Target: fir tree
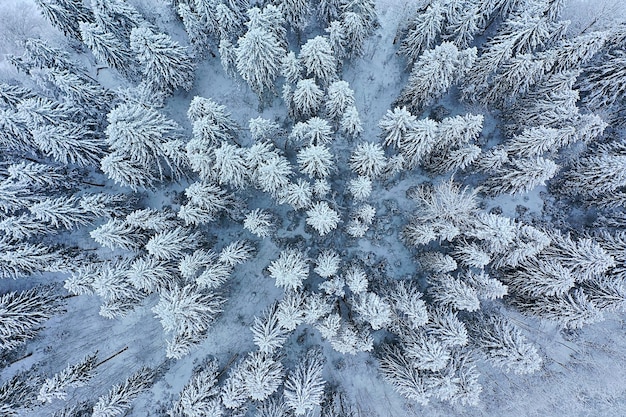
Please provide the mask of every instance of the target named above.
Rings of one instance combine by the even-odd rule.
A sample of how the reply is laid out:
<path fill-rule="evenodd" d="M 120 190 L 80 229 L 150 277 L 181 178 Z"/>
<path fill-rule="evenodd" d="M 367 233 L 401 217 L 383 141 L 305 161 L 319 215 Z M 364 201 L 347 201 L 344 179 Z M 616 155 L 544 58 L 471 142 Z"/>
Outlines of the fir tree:
<path fill-rule="evenodd" d="M 323 277 L 326 278 L 336 275 L 339 269 L 339 265 L 341 260 L 339 256 L 335 251 L 331 250 L 326 250 L 321 252 L 316 261 L 316 267 L 314 268 L 314 272 Z"/>
<path fill-rule="evenodd" d="M 208 362 L 203 370 L 192 376 L 181 392 L 179 398 L 175 403 L 173 408 L 169 412 L 170 417 L 197 417 L 201 416 L 212 417 L 218 417 L 222 415 L 224 411 L 218 396 L 219 392 L 217 385 L 218 368 L 217 361 L 213 360 Z"/>
<path fill-rule="evenodd" d="M 322 378 L 322 374 L 324 362 L 321 356 L 321 352 L 315 351 L 309 351 L 305 356 L 303 360 L 299 362 L 295 370 L 289 374 L 286 380 L 284 396 L 286 405 L 293 410 L 295 415 L 304 415 L 307 411 L 312 410 L 321 404 L 323 397 L 325 381 Z"/>
<path fill-rule="evenodd" d="M 145 248 L 149 254 L 158 258 L 159 259 L 174 259 L 182 257 L 186 250 L 193 249 L 198 245 L 197 240 L 199 236 L 197 233 L 192 233 L 188 230 L 182 227 L 177 227 L 167 231 L 161 232 L 151 237 L 145 246 Z"/>
<path fill-rule="evenodd" d="M 18 292 L 9 292 L 0 296 L 0 348 L 9 350 L 14 349 L 35 336 L 44 322 L 58 312 L 61 304 L 58 296 L 54 293 L 50 287 L 45 287 L 39 286 L 26 291 Z"/>
<path fill-rule="evenodd" d="M 507 372 L 512 371 L 517 374 L 526 374 L 535 372 L 542 366 L 542 359 L 533 345 L 528 342 L 519 329 L 515 328 L 512 324 L 503 319 L 493 317 L 486 326 L 481 326 L 479 344 L 486 354 L 488 359 L 496 366 L 505 369 Z"/>
<path fill-rule="evenodd" d="M 516 194 L 529 192 L 537 186 L 546 184 L 545 182 L 555 176 L 560 167 L 550 159 L 539 157 L 535 158 L 523 159 L 514 160 L 509 168 L 500 169 L 497 176 L 490 179 L 485 183 L 485 188 L 495 195 L 505 193 Z"/>
<path fill-rule="evenodd" d="M 331 209 L 329 205 L 326 202 L 322 201 L 314 204 L 312 208 L 307 211 L 307 216 L 306 223 L 316 230 L 322 237 L 336 228 L 340 220 L 339 215 L 335 210 Z"/>
<path fill-rule="evenodd" d="M 285 17 L 286 22 L 295 30 L 299 32 L 303 30 L 308 24 L 310 13 L 310 8 L 308 0 L 285 0 L 280 3 L 281 9 Z"/>
<path fill-rule="evenodd" d="M 407 133 L 414 130 L 416 128 L 417 118 L 413 115 L 404 107 L 397 107 L 392 110 L 387 110 L 385 115 L 377 125 L 383 130 L 385 136 L 383 143 L 386 146 L 393 146 L 399 149 Z"/>
<path fill-rule="evenodd" d="M 351 169 L 360 175 L 376 178 L 381 176 L 385 167 L 387 164 L 387 160 L 382 146 L 378 143 L 363 142 L 357 145 L 351 156 L 349 163 Z"/>
<path fill-rule="evenodd" d="M 266 399 L 277 390 L 282 382 L 283 374 L 283 367 L 281 363 L 275 360 L 269 355 L 259 352 L 250 352 L 241 365 L 241 378 L 244 382 L 247 396 L 253 400 L 257 401 L 261 401 Z"/>
<path fill-rule="evenodd" d="M 355 296 L 353 300 L 353 305 L 354 311 L 360 315 L 362 319 L 370 324 L 373 330 L 378 330 L 384 328 L 391 323 L 392 313 L 390 304 L 383 298 L 372 292 L 365 292 Z"/>
<path fill-rule="evenodd" d="M 433 278 L 429 291 L 436 302 L 444 306 L 448 306 L 458 310 L 465 310 L 470 312 L 478 310 L 480 306 L 476 290 L 472 288 L 462 281 L 447 274 L 444 274 Z"/>
<path fill-rule="evenodd" d="M 347 109 L 355 105 L 354 93 L 346 81 L 341 80 L 333 82 L 329 86 L 327 92 L 326 111 L 329 118 L 336 121 L 341 120 L 341 117 L 345 114 Z"/>
<path fill-rule="evenodd" d="M 358 111 L 355 106 L 349 106 L 345 111 L 342 117 L 340 122 L 341 130 L 348 135 L 353 138 L 358 137 L 363 131 L 362 123 L 361 122 Z"/>
<path fill-rule="evenodd" d="M 278 315 L 278 303 L 275 303 L 266 309 L 262 318 L 255 317 L 251 330 L 253 334 L 253 340 L 254 342 L 262 353 L 272 354 L 277 350 L 281 348 L 287 339 L 289 332 L 280 325 Z"/>
<path fill-rule="evenodd" d="M 385 380 L 391 384 L 397 392 L 411 400 L 419 403 L 423 405 L 427 405 L 432 394 L 425 377 L 407 359 L 407 355 L 397 347 L 387 347 L 380 361 L 380 368 Z"/>
<path fill-rule="evenodd" d="M 168 93 L 179 87 L 189 91 L 192 87 L 195 67 L 185 47 L 181 46 L 167 35 L 152 32 L 148 27 L 134 28 L 130 35 L 130 45 L 142 67 L 144 78 L 154 89 Z"/>
<path fill-rule="evenodd" d="M 98 360 L 97 359 L 97 352 L 87 356 L 81 361 L 75 364 L 70 365 L 52 377 L 45 380 L 39 391 L 38 400 L 42 402 L 52 402 L 54 398 L 64 400 L 67 396 L 67 389 L 70 387 L 79 387 L 85 385 L 94 375 Z"/>
<path fill-rule="evenodd" d="M 424 10 L 418 11 L 411 23 L 407 34 L 400 46 L 400 52 L 408 57 L 411 62 L 417 61 L 421 54 L 426 50 L 433 48 L 437 39 L 442 31 L 445 20 L 444 7 L 440 2 L 433 2 Z"/>
<path fill-rule="evenodd" d="M 297 159 L 301 172 L 313 178 L 324 178 L 329 175 L 334 164 L 333 161 L 333 156 L 328 148 L 324 145 L 310 145 L 299 151 L 297 155 Z"/>
<path fill-rule="evenodd" d="M 267 237 L 271 235 L 274 229 L 274 223 L 271 215 L 267 212 L 260 209 L 255 209 L 246 215 L 243 225 L 245 229 L 246 229 L 257 236 L 261 238 Z"/>
<path fill-rule="evenodd" d="M 200 16 L 191 8 L 189 4 L 184 3 L 180 3 L 177 10 L 185 28 L 187 35 L 197 57 L 202 57 L 205 55 L 209 45 L 209 37 L 210 35 Z"/>
<path fill-rule="evenodd" d="M 409 78 L 408 84 L 402 92 L 399 98 L 399 102 L 410 104 L 412 109 L 420 110 L 445 94 L 447 90 L 468 72 L 476 59 L 476 48 L 471 48 L 459 51 L 453 43 L 444 42 L 433 49 L 425 52 L 415 64 Z"/>
<path fill-rule="evenodd" d="M 93 13 L 88 8 L 84 6 L 82 1 L 76 0 L 36 0 L 37 5 L 46 19 L 54 26 L 61 30 L 64 34 L 72 37 L 77 40 L 81 40 L 81 32 L 78 25 L 83 22 L 93 22 L 94 18 Z"/>
<path fill-rule="evenodd" d="M 336 72 L 337 62 L 330 45 L 325 37 L 318 36 L 307 41 L 302 47 L 300 54 L 300 59 L 304 67 L 307 76 L 312 75 L 323 85 L 328 85 L 336 76 Z"/>
<path fill-rule="evenodd" d="M 292 100 L 295 107 L 296 114 L 305 119 L 315 115 L 321 107 L 323 99 L 323 92 L 316 83 L 314 79 L 309 78 L 298 81 L 298 82 L 294 91 Z"/>
<path fill-rule="evenodd" d="M 256 94 L 261 97 L 265 91 L 273 91 L 275 78 L 279 75 L 281 62 L 286 53 L 281 41 L 272 32 L 259 28 L 251 27 L 245 35 L 239 39 L 237 47 L 235 51 L 236 55 L 236 64 L 237 70 L 241 76 L 249 85 Z"/>
<path fill-rule="evenodd" d="M 313 190 L 310 183 L 304 179 L 300 178 L 294 183 L 289 183 L 280 191 L 278 201 L 281 204 L 285 203 L 291 205 L 296 211 L 304 208 L 309 208 L 312 202 Z"/>
<path fill-rule="evenodd" d="M 307 262 L 302 253 L 293 249 L 288 249 L 281 252 L 277 260 L 272 261 L 268 268 L 269 275 L 276 280 L 275 285 L 278 287 L 284 287 L 287 289 L 297 290 L 303 286 L 303 281 L 308 278 L 308 267 Z"/>
<path fill-rule="evenodd" d="M 132 401 L 145 391 L 150 388 L 155 377 L 155 371 L 149 368 L 144 367 L 127 378 L 123 383 L 113 386 L 108 393 L 100 397 L 94 406 L 92 417 L 115 417 L 121 415 L 126 410 L 130 408 Z"/>
<path fill-rule="evenodd" d="M 369 32 L 368 23 L 361 14 L 351 11 L 345 11 L 341 17 L 341 27 L 345 41 L 344 42 L 346 55 L 353 57 L 361 56 L 364 52 L 364 44 Z"/>
<path fill-rule="evenodd" d="M 135 58 L 131 51 L 110 32 L 105 31 L 104 28 L 96 23 L 80 23 L 80 31 L 83 41 L 91 51 L 93 55 L 100 64 L 105 64 L 115 69 L 127 77 L 135 78 Z"/>
<path fill-rule="evenodd" d="M 117 39 L 128 45 L 130 36 L 133 29 L 146 25 L 147 23 L 141 14 L 130 4 L 123 0 L 92 0 L 92 8 L 94 12 L 95 20 L 105 31 L 114 34 Z"/>

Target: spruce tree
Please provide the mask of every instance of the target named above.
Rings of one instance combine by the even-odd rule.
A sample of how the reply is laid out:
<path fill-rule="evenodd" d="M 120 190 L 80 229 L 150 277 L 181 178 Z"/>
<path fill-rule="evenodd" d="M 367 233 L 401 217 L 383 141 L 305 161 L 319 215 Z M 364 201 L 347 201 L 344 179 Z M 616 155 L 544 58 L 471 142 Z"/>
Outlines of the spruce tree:
<path fill-rule="evenodd" d="M 134 28 L 130 35 L 130 46 L 142 67 L 144 78 L 149 85 L 156 90 L 169 93 L 179 87 L 189 91 L 193 83 L 195 66 L 190 58 L 186 48 L 173 41 L 170 36 L 160 33 L 155 33 L 147 27 Z"/>

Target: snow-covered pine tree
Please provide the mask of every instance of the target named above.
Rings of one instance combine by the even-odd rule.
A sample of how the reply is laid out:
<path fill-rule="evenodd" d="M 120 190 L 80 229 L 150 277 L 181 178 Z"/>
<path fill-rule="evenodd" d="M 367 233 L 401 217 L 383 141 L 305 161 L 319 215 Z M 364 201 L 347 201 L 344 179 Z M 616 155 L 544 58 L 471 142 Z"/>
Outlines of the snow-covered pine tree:
<path fill-rule="evenodd" d="M 380 369 L 386 381 L 391 384 L 397 392 L 409 399 L 423 405 L 427 405 L 433 393 L 430 389 L 427 379 L 411 362 L 407 357 L 406 353 L 396 346 L 387 346 L 380 360 Z"/>
<path fill-rule="evenodd" d="M 624 148 L 622 144 L 621 145 L 605 146 L 593 151 L 584 154 L 572 164 L 569 170 L 565 172 L 564 191 L 568 194 L 595 198 L 614 193 L 626 184 L 626 157 L 623 153 Z"/>
<path fill-rule="evenodd" d="M 179 176 L 183 167 L 176 166 L 177 158 L 173 158 L 168 149 L 168 145 L 180 138 L 181 129 L 177 123 L 163 115 L 155 109 L 138 104 L 125 103 L 118 106 L 109 113 L 107 117 L 109 124 L 106 129 L 106 142 L 114 152 L 102 160 L 101 165 L 105 173 L 110 174 L 115 181 L 135 188 L 145 182 L 157 176 L 162 180 L 165 174 L 163 163 L 169 168 L 169 174 L 175 177 Z M 120 174 L 120 168 L 124 168 L 128 164 L 134 168 L 132 171 L 124 171 Z M 139 178 L 134 178 L 132 174 L 136 174 Z"/>
<path fill-rule="evenodd" d="M 108 393 L 100 397 L 93 408 L 92 417 L 116 417 L 122 415 L 125 411 L 131 407 L 131 403 L 141 394 L 152 386 L 154 380 L 156 375 L 155 371 L 147 367 L 143 367 L 129 377 L 122 383 L 113 386 Z"/>
<path fill-rule="evenodd" d="M 60 310 L 61 305 L 59 296 L 55 294 L 51 287 L 45 286 L 40 286 L 21 292 L 8 292 L 0 296 L 0 348 L 6 350 L 14 349 L 35 336 L 42 325 L 47 320 Z"/>
<path fill-rule="evenodd" d="M 151 237 L 145 245 L 145 248 L 149 254 L 159 259 L 163 259 L 168 260 L 181 258 L 186 251 L 195 249 L 198 245 L 199 234 L 191 231 L 183 227 L 178 227 L 162 232 L 158 233 Z"/>
<path fill-rule="evenodd" d="M 184 356 L 189 353 L 190 349 L 203 338 L 217 315 L 222 311 L 222 305 L 225 300 L 212 292 L 200 291 L 194 284 L 189 284 L 182 287 L 175 285 L 168 289 L 161 292 L 159 302 L 152 310 L 159 319 L 165 331 L 173 333 L 173 339 L 168 343 L 167 356 L 177 358 Z"/>
<path fill-rule="evenodd" d="M 284 47 L 282 39 L 278 37 L 272 32 L 272 28 L 257 27 L 250 25 L 249 29 L 243 37 L 239 38 L 238 45 L 235 51 L 236 55 L 236 66 L 239 73 L 257 95 L 261 97 L 265 91 L 274 91 L 274 79 L 279 75 L 282 61 L 287 52 Z"/>
<path fill-rule="evenodd" d="M 508 286 L 503 284 L 501 280 L 491 277 L 483 271 L 476 273 L 471 271 L 467 271 L 462 279 L 477 291 L 478 298 L 482 300 L 493 300 L 501 298 L 508 294 Z"/>
<path fill-rule="evenodd" d="M 325 86 L 330 84 L 336 77 L 337 67 L 337 62 L 332 49 L 326 37 L 322 36 L 318 36 L 308 40 L 302 47 L 299 55 L 307 76 L 313 75 L 320 84 Z"/>
<path fill-rule="evenodd" d="M 150 256 L 144 256 L 134 260 L 126 273 L 127 278 L 135 288 L 151 293 L 155 292 L 159 293 L 167 289 L 173 278 L 176 279 L 176 271 L 173 265 L 166 261 L 157 259 Z"/>
<path fill-rule="evenodd" d="M 289 178 L 293 172 L 292 167 L 288 159 L 281 155 L 275 154 L 259 164 L 254 174 L 258 185 L 262 191 L 267 192 L 276 197 L 280 195 L 280 193 L 289 183 Z"/>
<path fill-rule="evenodd" d="M 349 106 L 345 111 L 340 121 L 341 130 L 352 138 L 358 137 L 363 131 L 362 123 L 359 115 L 358 111 L 355 106 Z"/>
<path fill-rule="evenodd" d="M 278 361 L 274 359 L 270 355 L 258 351 L 249 353 L 241 365 L 241 377 L 245 385 L 245 390 L 248 397 L 256 401 L 262 401 L 266 399 L 278 389 L 282 382 L 284 370 L 283 365 Z"/>
<path fill-rule="evenodd" d="M 298 363 L 294 371 L 290 372 L 285 382 L 285 388 L 284 395 L 286 405 L 291 408 L 296 416 L 303 415 L 319 406 L 323 400 L 325 382 L 322 378 L 322 374 L 324 365 L 324 360 L 320 351 L 312 350 L 305 354 L 304 358 Z"/>
<path fill-rule="evenodd" d="M 340 221 L 339 214 L 334 210 L 324 201 L 316 202 L 306 213 L 307 213 L 306 223 L 317 231 L 322 236 L 337 228 L 337 226 Z"/>
<path fill-rule="evenodd" d="M 289 51 L 283 58 L 281 62 L 281 75 L 285 78 L 288 83 L 294 84 L 298 82 L 301 78 L 302 70 L 302 65 L 300 59 L 298 59 L 293 51 Z"/>
<path fill-rule="evenodd" d="M 168 411 L 169 417 L 217 417 L 222 416 L 224 411 L 219 398 L 219 388 L 217 387 L 218 365 L 216 360 L 209 360 L 203 367 L 203 369 L 192 376 L 181 392 L 179 398 L 174 404 L 173 408 Z"/>
<path fill-rule="evenodd" d="M 56 228 L 65 227 L 63 228 L 71 229 L 75 226 L 90 224 L 94 216 L 82 207 L 81 207 L 79 198 L 74 195 L 69 197 L 48 198 L 35 202 L 29 206 L 28 210 L 35 219 L 47 224 L 51 227 Z"/>
<path fill-rule="evenodd" d="M 210 34 L 206 26 L 202 21 L 202 17 L 195 12 L 188 3 L 181 2 L 178 6 L 177 11 L 183 23 L 186 32 L 196 57 L 201 58 L 205 55 L 208 49 L 210 40 Z"/>
<path fill-rule="evenodd" d="M 236 60 L 237 60 L 236 56 L 235 47 L 229 39 L 221 39 L 219 43 L 218 49 L 220 58 L 220 62 L 225 73 L 228 77 L 235 78 L 237 75 Z"/>
<path fill-rule="evenodd" d="M 90 236 L 99 244 L 113 250 L 119 248 L 126 250 L 136 250 L 143 246 L 142 237 L 136 228 L 124 221 L 117 219 L 111 219 L 90 232 Z"/>
<path fill-rule="evenodd" d="M 304 256 L 301 252 L 294 249 L 286 249 L 281 252 L 278 258 L 270 263 L 268 270 L 270 276 L 276 280 L 275 285 L 278 287 L 283 287 L 288 290 L 297 290 L 303 286 L 303 281 L 308 278 L 309 267 Z"/>
<path fill-rule="evenodd" d="M 146 295 L 146 294 L 134 287 L 128 278 L 127 274 L 130 262 L 127 258 L 120 261 L 110 261 L 99 264 L 95 271 L 94 277 L 90 285 L 95 293 L 100 296 L 103 300 L 100 310 L 100 315 L 111 319 L 119 317 L 123 317 L 133 310 Z"/>
<path fill-rule="evenodd" d="M 67 389 L 70 387 L 79 387 L 85 385 L 94 376 L 96 367 L 98 363 L 97 352 L 87 356 L 82 360 L 75 364 L 69 365 L 64 369 L 52 377 L 45 380 L 40 389 L 38 395 L 38 400 L 42 402 L 51 402 L 55 399 L 65 400 L 67 396 Z"/>
<path fill-rule="evenodd" d="M 270 236 L 275 228 L 273 218 L 271 214 L 266 211 L 257 208 L 246 215 L 243 223 L 243 227 L 260 238 L 264 238 Z"/>
<path fill-rule="evenodd" d="M 64 258 L 61 253 L 51 248 L 40 243 L 16 242 L 11 242 L 4 237 L 0 239 L 0 278 L 16 278 L 29 275 L 37 272 L 57 270 L 64 263 Z"/>
<path fill-rule="evenodd" d="M 350 180 L 347 185 L 347 188 L 349 192 L 356 201 L 362 201 L 367 199 L 371 195 L 372 189 L 372 182 L 371 178 L 367 176 L 360 175 Z"/>
<path fill-rule="evenodd" d="M 193 83 L 195 66 L 186 48 L 172 40 L 170 36 L 160 33 L 155 33 L 147 27 L 139 27 L 132 30 L 130 37 L 130 45 L 142 67 L 144 78 L 155 90 L 169 93 L 179 87 L 189 91 Z"/>
<path fill-rule="evenodd" d="M 98 162 L 104 153 L 104 142 L 91 131 L 87 128 L 77 123 L 65 123 L 57 125 L 44 125 L 31 130 L 33 142 L 42 153 L 63 164 L 74 164 L 84 166 L 88 166 L 93 165 Z"/>
<path fill-rule="evenodd" d="M 495 195 L 506 193 L 513 194 L 527 193 L 539 185 L 545 185 L 545 182 L 554 177 L 557 173 L 560 167 L 550 159 L 540 157 L 513 160 L 509 167 L 498 170 L 497 175 L 487 180 L 484 185 L 484 189 Z"/>
<path fill-rule="evenodd" d="M 292 182 L 286 185 L 281 191 L 278 200 L 279 204 L 290 204 L 296 211 L 305 208 L 309 208 L 312 202 L 313 190 L 310 182 L 302 178 L 299 178 L 295 183 Z"/>
<path fill-rule="evenodd" d="M 481 30 L 481 22 L 482 14 L 488 10 L 481 9 L 481 0 L 470 0 L 456 13 L 448 17 L 448 21 L 445 27 L 445 33 L 444 38 L 451 39 L 454 44 L 461 49 L 468 48 L 474 39 L 474 36 L 478 34 Z"/>
<path fill-rule="evenodd" d="M 440 35 L 444 25 L 445 19 L 445 6 L 440 1 L 435 2 L 431 2 L 425 10 L 418 10 L 412 20 L 407 34 L 400 46 L 399 52 L 406 56 L 411 63 L 416 62 L 423 52 L 434 47 L 436 41 Z"/>
<path fill-rule="evenodd" d="M 328 147 L 324 145 L 310 145 L 298 151 L 297 158 L 299 166 L 301 172 L 312 178 L 326 178 L 330 173 L 334 166 L 333 156 Z"/>
<path fill-rule="evenodd" d="M 417 168 L 424 158 L 430 153 L 437 142 L 439 130 L 439 124 L 435 121 L 428 118 L 416 121 L 412 129 L 406 132 L 402 137 L 398 149 L 403 156 L 407 167 L 412 169 Z"/>
<path fill-rule="evenodd" d="M 349 165 L 352 170 L 358 174 L 374 178 L 380 177 L 387 164 L 387 159 L 383 148 L 379 143 L 361 142 L 355 148 L 349 160 Z"/>
<path fill-rule="evenodd" d="M 395 314 L 403 318 L 412 329 L 417 330 L 428 322 L 428 312 L 426 309 L 426 304 L 422 298 L 422 293 L 417 290 L 416 286 L 407 281 L 399 281 L 390 289 L 387 297 L 392 306 L 396 310 Z"/>
<path fill-rule="evenodd" d="M 251 327 L 254 342 L 262 353 L 273 354 L 276 350 L 281 349 L 290 332 L 282 327 L 278 319 L 279 306 L 277 301 L 265 310 L 262 318 L 254 317 L 254 323 Z"/>
<path fill-rule="evenodd" d="M 363 292 L 363 293 L 355 295 L 352 300 L 352 307 L 356 313 L 360 315 L 361 319 L 369 323 L 374 331 L 385 328 L 391 323 L 392 317 L 392 311 L 390 303 L 387 300 L 372 292 Z"/>
<path fill-rule="evenodd" d="M 456 346 L 466 346 L 469 341 L 468 333 L 464 323 L 458 317 L 456 313 L 445 307 L 438 306 L 429 310 L 429 315 L 430 319 L 426 327 L 428 334 L 435 337 L 444 345 L 449 347 Z"/>
<path fill-rule="evenodd" d="M 313 117 L 305 122 L 297 122 L 292 131 L 289 137 L 301 142 L 305 140 L 311 145 L 322 145 L 331 143 L 333 139 L 333 131 L 328 121 L 319 117 Z"/>
<path fill-rule="evenodd" d="M 92 8 L 94 13 L 95 21 L 107 32 L 114 34 L 116 38 L 128 46 L 130 36 L 133 29 L 142 26 L 149 25 L 135 7 L 124 0 L 91 0 Z"/>
<path fill-rule="evenodd" d="M 280 133 L 281 129 L 278 123 L 274 121 L 260 117 L 249 119 L 248 129 L 249 128 L 252 139 L 256 142 L 266 140 L 271 137 Z"/>
<path fill-rule="evenodd" d="M 305 297 L 306 297 L 305 293 L 301 291 L 290 291 L 292 290 L 286 292 L 278 304 L 278 309 L 276 315 L 280 326 L 287 331 L 292 332 L 303 322 L 304 318 Z"/>
<path fill-rule="evenodd" d="M 581 288 L 575 288 L 570 291 L 560 296 L 554 296 L 550 297 L 546 296 L 531 300 L 516 300 L 516 304 L 525 312 L 535 316 L 553 321 L 566 328 L 573 329 L 581 328 L 586 325 L 594 323 L 604 320 L 603 312 L 593 303 Z"/>
<path fill-rule="evenodd" d="M 491 257 L 485 247 L 474 242 L 468 242 L 464 240 L 460 240 L 455 246 L 455 250 L 451 253 L 456 260 L 467 267 L 471 267 L 481 269 L 488 265 L 491 261 Z"/>
<path fill-rule="evenodd" d="M 215 19 L 217 23 L 220 39 L 237 38 L 243 34 L 242 32 L 244 20 L 242 15 L 238 12 L 237 8 L 233 6 L 232 1 L 230 5 L 222 3 L 218 4 L 215 8 Z"/>
<path fill-rule="evenodd" d="M 559 262 L 571 272 L 577 282 L 581 282 L 602 276 L 612 268 L 616 266 L 615 258 L 609 253 L 597 242 L 591 238 L 580 238 L 576 240 L 572 239 L 570 235 L 565 235 L 554 229 L 550 234 L 551 244 L 541 252 Z"/>
<path fill-rule="evenodd" d="M 581 92 L 584 93 L 583 99 L 585 104 L 590 108 L 594 110 L 606 109 L 615 111 L 611 107 L 620 103 L 626 93 L 626 53 L 617 48 L 604 55 L 602 64 L 590 67 L 581 78 L 580 85 Z"/>
<path fill-rule="evenodd" d="M 471 312 L 476 311 L 480 308 L 480 304 L 476 290 L 459 279 L 447 274 L 442 274 L 431 278 L 430 283 L 429 292 L 435 301 L 441 305 L 450 307 L 459 310 L 465 310 Z"/>
<path fill-rule="evenodd" d="M 340 80 L 332 83 L 328 86 L 327 93 L 327 100 L 325 104 L 328 117 L 332 120 L 339 121 L 349 107 L 353 107 L 355 103 L 354 92 L 346 81 Z"/>
<path fill-rule="evenodd" d="M 299 33 L 304 30 L 308 23 L 311 11 L 309 2 L 306 0 L 284 0 L 280 2 L 281 10 L 285 17 L 286 22 L 291 26 L 293 30 Z"/>
<path fill-rule="evenodd" d="M 316 266 L 313 271 L 324 278 L 329 278 L 336 275 L 338 271 L 341 260 L 340 256 L 333 250 L 323 250 L 318 256 L 315 262 Z"/>
<path fill-rule="evenodd" d="M 92 11 L 88 8 L 84 6 L 83 2 L 79 0 L 36 0 L 35 2 L 44 16 L 53 26 L 57 28 L 66 35 L 80 41 L 81 39 L 81 32 L 78 25 L 83 22 L 94 22 L 94 17 Z"/>
<path fill-rule="evenodd" d="M 316 115 L 322 104 L 324 96 L 322 89 L 316 84 L 314 79 L 310 78 L 298 81 L 294 90 L 292 99 L 296 115 L 301 118 L 306 119 Z"/>
<path fill-rule="evenodd" d="M 248 180 L 248 169 L 245 160 L 245 150 L 237 146 L 222 142 L 221 146 L 217 147 L 213 149 L 214 159 L 212 168 L 215 173 L 215 177 L 220 185 L 228 185 L 234 188 L 243 188 L 246 184 Z"/>
<path fill-rule="evenodd" d="M 433 49 L 424 52 L 414 66 L 409 78 L 407 86 L 403 90 L 398 101 L 409 105 L 412 109 L 418 111 L 444 95 L 449 88 L 467 74 L 476 59 L 477 51 L 475 47 L 459 51 L 455 45 L 449 42 L 444 42 Z"/>
<path fill-rule="evenodd" d="M 384 146 L 394 146 L 395 148 L 399 148 L 405 137 L 408 132 L 412 131 L 416 128 L 417 118 L 413 115 L 404 107 L 396 107 L 392 110 L 387 110 L 385 116 L 379 121 L 378 125 L 383 131 L 384 136 L 383 143 Z"/>
<path fill-rule="evenodd" d="M 582 65 L 590 61 L 605 45 L 609 37 L 607 31 L 595 31 L 593 32 L 581 34 L 573 38 L 564 40 L 562 43 L 547 52 L 549 61 L 552 65 L 549 71 L 554 74 L 562 73 L 578 69 Z"/>
<path fill-rule="evenodd" d="M 344 52 L 348 57 L 356 57 L 361 56 L 364 52 L 364 44 L 369 32 L 368 23 L 364 17 L 358 13 L 351 11 L 347 11 L 342 13 L 340 22 L 345 45 Z"/>
<path fill-rule="evenodd" d="M 188 118 L 193 122 L 195 122 L 203 119 L 207 119 L 221 131 L 233 134 L 239 129 L 238 125 L 233 119 L 226 107 L 209 98 L 199 96 L 195 96 L 191 101 L 187 113 Z"/>
<path fill-rule="evenodd" d="M 486 324 L 479 326 L 479 346 L 484 350 L 488 360 L 496 366 L 503 369 L 508 372 L 512 371 L 517 374 L 527 374 L 536 372 L 542 365 L 542 359 L 534 345 L 528 342 L 520 330 L 504 319 L 499 317 L 491 317 Z"/>

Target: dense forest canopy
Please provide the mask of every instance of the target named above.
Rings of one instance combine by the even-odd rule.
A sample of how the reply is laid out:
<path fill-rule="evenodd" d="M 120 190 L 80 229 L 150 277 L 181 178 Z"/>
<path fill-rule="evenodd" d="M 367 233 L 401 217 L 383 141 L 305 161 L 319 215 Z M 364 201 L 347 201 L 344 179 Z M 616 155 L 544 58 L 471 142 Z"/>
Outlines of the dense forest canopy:
<path fill-rule="evenodd" d="M 607 389 L 606 363 L 624 358 L 626 339 L 607 330 L 620 325 L 626 306 L 626 6 L 623 1 L 543 0 L 431 0 L 390 2 L 369 0 L 17 0 L 6 4 L 0 20 L 0 289 L 0 415 L 12 416 L 277 416 L 444 415 L 503 415 L 503 401 L 514 390 L 521 396 L 509 411 L 572 415 L 589 411 L 615 416 L 626 410 L 623 380 Z M 533 396 L 557 382 L 563 386 L 548 399 Z M 579 398 L 559 410 L 549 401 Z M 575 385 L 589 375 L 583 389 Z"/>

